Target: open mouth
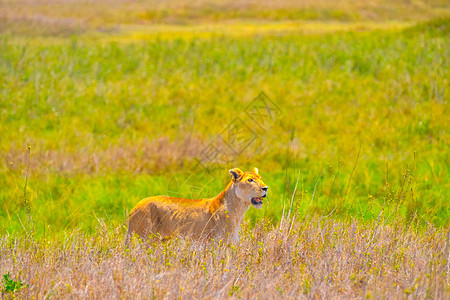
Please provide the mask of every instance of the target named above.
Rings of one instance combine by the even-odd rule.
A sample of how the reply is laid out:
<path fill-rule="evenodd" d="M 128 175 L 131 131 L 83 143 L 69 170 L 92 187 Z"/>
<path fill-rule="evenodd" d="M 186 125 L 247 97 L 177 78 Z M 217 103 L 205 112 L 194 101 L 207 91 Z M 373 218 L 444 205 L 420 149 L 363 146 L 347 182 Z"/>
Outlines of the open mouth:
<path fill-rule="evenodd" d="M 267 197 L 265 196 L 267 195 L 264 195 L 260 197 L 255 197 L 251 199 L 251 203 L 256 206 L 258 205 L 262 205 L 263 203 L 263 198 Z"/>

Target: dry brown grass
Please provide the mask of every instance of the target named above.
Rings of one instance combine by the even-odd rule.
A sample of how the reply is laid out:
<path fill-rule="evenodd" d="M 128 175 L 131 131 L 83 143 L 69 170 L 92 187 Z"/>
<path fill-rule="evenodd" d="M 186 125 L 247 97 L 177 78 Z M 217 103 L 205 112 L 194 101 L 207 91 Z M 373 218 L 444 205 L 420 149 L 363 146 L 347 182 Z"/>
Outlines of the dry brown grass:
<path fill-rule="evenodd" d="M 65 174 L 94 174 L 99 172 L 112 171 L 114 172 L 123 171 L 131 173 L 154 173 L 155 169 L 164 170 L 174 165 L 180 165 L 186 160 L 191 159 L 200 155 L 200 151 L 203 149 L 202 142 L 199 138 L 191 137 L 178 141 L 172 141 L 162 136 L 161 138 L 153 140 L 143 140 L 133 145 L 117 145 L 111 146 L 106 149 L 87 149 L 89 148 L 76 149 L 77 151 L 61 149 L 55 150 L 49 150 L 33 149 L 34 153 L 30 158 L 30 168 L 35 171 L 35 176 L 55 172 L 61 172 Z M 16 171 L 25 169 L 27 160 L 27 153 L 18 149 L 12 148 L 8 152 L 4 153 L 1 162 L 10 169 Z"/>
<path fill-rule="evenodd" d="M 96 234 L 88 235 L 76 230 L 56 238 L 35 240 L 4 235 L 0 240 L 0 273 L 11 272 L 12 278 L 22 280 L 30 285 L 17 294 L 20 298 L 105 298 L 221 298 L 359 298 L 363 297 L 386 298 L 423 298 L 446 299 L 450 296 L 449 283 L 449 230 L 430 227 L 420 233 L 393 222 L 392 226 L 385 226 L 382 221 L 369 224 L 354 222 L 340 222 L 324 217 L 308 217 L 295 222 L 292 227 L 290 221 L 276 226 L 260 222 L 254 229 L 244 225 L 240 245 L 235 247 L 215 242 L 200 245 L 180 239 L 148 247 L 134 240 L 129 250 L 124 248 L 124 228 L 109 229 L 101 220 Z"/>
<path fill-rule="evenodd" d="M 0 0 L 0 31 L 23 34 L 40 35 L 75 34 L 89 30 L 110 31 L 117 31 L 121 25 L 166 23 L 175 24 L 206 23 L 246 19 L 274 21 L 283 20 L 301 20 L 370 21 L 405 20 L 423 21 L 444 16 L 448 16 L 450 9 L 448 1 L 442 0 L 417 1 L 385 0 L 341 0 L 337 1 L 323 0 L 303 0 L 299 1 L 289 0 L 274 1 L 270 0 L 256 1 L 240 0 L 236 1 L 228 0 L 197 0 L 193 1 L 181 0 L 162 1 L 152 0 L 148 1 L 132 0 L 109 0 L 105 1 L 93 0 L 74 1 L 70 0 Z"/>

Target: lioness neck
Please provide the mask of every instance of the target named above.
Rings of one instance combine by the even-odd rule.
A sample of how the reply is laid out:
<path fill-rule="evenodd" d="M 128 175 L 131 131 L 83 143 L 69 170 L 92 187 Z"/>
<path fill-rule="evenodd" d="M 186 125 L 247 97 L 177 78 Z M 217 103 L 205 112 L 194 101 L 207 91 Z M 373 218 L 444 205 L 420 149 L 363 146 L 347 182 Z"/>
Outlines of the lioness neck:
<path fill-rule="evenodd" d="M 236 224 L 241 222 L 245 213 L 249 207 L 249 204 L 245 204 L 242 200 L 237 197 L 235 191 L 235 186 L 231 180 L 224 190 L 220 192 L 217 196 L 213 198 L 209 209 L 212 214 L 217 213 L 222 208 L 231 220 L 229 221 Z"/>

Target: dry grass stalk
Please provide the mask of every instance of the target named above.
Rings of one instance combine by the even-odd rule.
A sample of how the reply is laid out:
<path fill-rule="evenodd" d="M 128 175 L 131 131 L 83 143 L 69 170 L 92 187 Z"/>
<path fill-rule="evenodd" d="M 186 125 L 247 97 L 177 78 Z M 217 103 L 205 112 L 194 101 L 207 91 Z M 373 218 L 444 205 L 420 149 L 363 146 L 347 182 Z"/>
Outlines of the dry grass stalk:
<path fill-rule="evenodd" d="M 78 297 L 83 298 L 147 298 L 151 297 L 178 298 L 225 298 L 229 297 L 284 298 L 358 298 L 372 296 L 384 298 L 402 297 L 448 299 L 450 292 L 447 277 L 448 259 L 447 230 L 430 227 L 419 233 L 398 223 L 388 226 L 381 221 L 366 225 L 356 222 L 340 222 L 326 218 L 312 217 L 299 220 L 292 225 L 288 222 L 281 228 L 262 222 L 251 228 L 244 226 L 240 245 L 236 248 L 216 241 L 203 246 L 186 240 L 173 240 L 164 244 L 147 246 L 134 240 L 129 249 L 124 249 L 124 228 L 110 228 L 101 221 L 96 235 L 87 235 L 78 230 L 66 234 L 57 239 L 41 239 L 28 249 L 22 237 L 4 236 L 0 239 L 0 274 L 10 271 L 13 278 L 25 277 L 23 270 L 31 270 L 30 287 L 17 296 L 29 294 L 31 298 L 51 297 L 56 298 Z"/>

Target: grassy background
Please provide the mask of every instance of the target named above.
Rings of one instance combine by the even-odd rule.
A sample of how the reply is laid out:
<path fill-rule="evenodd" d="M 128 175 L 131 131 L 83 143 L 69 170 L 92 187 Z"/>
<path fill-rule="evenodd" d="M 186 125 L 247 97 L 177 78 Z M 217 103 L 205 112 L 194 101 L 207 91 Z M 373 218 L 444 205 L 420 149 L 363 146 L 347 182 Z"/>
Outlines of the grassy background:
<path fill-rule="evenodd" d="M 229 177 L 227 170 L 237 166 L 247 170 L 256 165 L 270 188 L 269 200 L 261 211 L 250 209 L 246 216 L 252 222 L 263 217 L 278 222 L 291 205 L 301 215 L 310 214 L 329 215 L 335 218 L 374 221 L 382 210 L 394 212 L 406 223 L 447 227 L 450 222 L 448 121 L 449 77 L 449 7 L 445 1 L 416 2 L 408 6 L 401 1 L 339 2 L 324 1 L 299 4 L 284 0 L 275 8 L 268 1 L 258 5 L 245 2 L 212 4 L 202 1 L 191 4 L 173 1 L 157 7 L 151 2 L 89 2 L 89 7 L 62 1 L 51 7 L 44 0 L 21 6 L 15 1 L 2 2 L 0 45 L 0 232 L 22 233 L 29 208 L 38 234 L 81 228 L 92 233 L 101 218 L 114 226 L 126 222 L 127 213 L 140 199 L 150 195 L 175 193 L 188 197 L 214 196 L 223 188 Z M 219 136 L 237 118 L 245 121 L 254 134 L 255 140 L 239 154 L 229 155 Z M 261 130 L 243 111 L 262 91 L 280 108 Z M 209 174 L 196 166 L 207 145 L 213 145 L 228 158 Z M 27 197 L 24 197 L 28 145 L 31 149 Z"/>
<path fill-rule="evenodd" d="M 304 0 L 300 1 L 288 0 L 273 1 L 269 0 L 254 1 L 244 0 L 196 0 L 192 1 L 180 0 L 161 1 L 155 0 L 116 0 L 94 1 L 83 0 L 75 2 L 68 0 L 27 0 L 23 1 L 11 0 L 1 0 L 2 10 L 0 10 L 1 30 L 5 32 L 44 35 L 60 35 L 77 34 L 88 31 L 95 30 L 106 32 L 115 32 L 120 31 L 127 25 L 171 24 L 178 25 L 189 25 L 203 23 L 239 23 L 250 20 L 262 22 L 273 21 L 336 21 L 348 23 L 359 21 L 367 22 L 406 21 L 424 21 L 444 16 L 449 16 L 450 11 L 448 1 L 444 0 L 410 1 L 368 0 Z"/>

